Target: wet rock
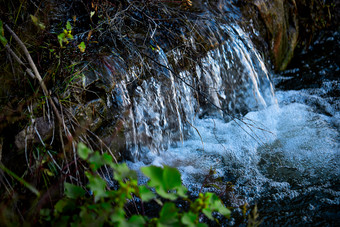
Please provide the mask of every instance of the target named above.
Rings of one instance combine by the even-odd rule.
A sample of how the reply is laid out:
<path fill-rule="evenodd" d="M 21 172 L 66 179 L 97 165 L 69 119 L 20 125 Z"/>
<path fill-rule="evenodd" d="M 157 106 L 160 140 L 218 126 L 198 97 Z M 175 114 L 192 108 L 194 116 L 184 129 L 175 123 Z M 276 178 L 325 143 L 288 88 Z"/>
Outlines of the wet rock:
<path fill-rule="evenodd" d="M 119 120 L 113 125 L 115 126 L 106 129 L 107 132 L 111 132 L 109 133 L 111 134 L 102 139 L 106 146 L 110 147 L 109 148 L 113 153 L 115 157 L 119 160 L 123 158 L 129 158 L 128 152 L 124 152 L 126 151 L 126 140 L 124 132 L 125 128 L 124 127 L 124 122 L 123 120 Z"/>
<path fill-rule="evenodd" d="M 91 131 L 94 131 L 98 129 L 101 125 L 106 116 L 107 112 L 107 108 L 103 100 L 101 99 L 97 99 L 89 102 L 84 105 L 83 104 L 79 104 L 74 110 L 74 114 L 76 118 L 80 123 L 82 125 L 87 125 Z"/>
<path fill-rule="evenodd" d="M 36 143 L 45 141 L 49 139 L 52 135 L 53 127 L 52 123 L 43 117 L 38 117 L 40 118 L 34 119 L 32 120 L 32 124 L 28 126 L 17 134 L 15 137 L 15 143 L 16 147 L 20 150 L 24 149 L 26 145 L 30 142 Z"/>
<path fill-rule="evenodd" d="M 255 0 L 251 1 L 241 0 L 238 4 L 246 20 L 241 23 L 252 25 L 249 31 L 255 29 L 260 33 L 254 35 L 253 40 L 257 46 L 265 46 L 261 42 L 266 42 L 268 47 L 268 52 L 276 70 L 284 70 L 293 58 L 294 52 L 299 51 L 309 46 L 315 37 L 321 30 L 326 28 L 335 29 L 339 27 L 338 19 L 339 15 L 340 1 L 317 1 L 313 0 L 309 1 L 303 0 Z"/>
<path fill-rule="evenodd" d="M 254 28 L 262 31 L 261 36 L 266 38 L 269 48 L 270 55 L 276 70 L 284 70 L 287 66 L 293 56 L 294 50 L 297 44 L 299 31 L 298 21 L 297 6 L 295 0 L 286 1 L 278 0 L 257 0 L 255 1 L 241 1 L 241 9 L 245 17 L 256 21 L 261 20 L 266 28 Z"/>

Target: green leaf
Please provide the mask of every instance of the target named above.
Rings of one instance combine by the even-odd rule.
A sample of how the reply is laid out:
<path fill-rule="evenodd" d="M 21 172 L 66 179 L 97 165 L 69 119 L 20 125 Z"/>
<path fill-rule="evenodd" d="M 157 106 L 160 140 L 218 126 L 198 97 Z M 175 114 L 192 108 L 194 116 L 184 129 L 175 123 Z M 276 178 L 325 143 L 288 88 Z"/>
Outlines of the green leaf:
<path fill-rule="evenodd" d="M 195 226 L 198 227 L 208 227 L 208 225 L 204 223 L 199 223 Z"/>
<path fill-rule="evenodd" d="M 231 211 L 225 207 L 222 203 L 220 199 L 216 194 L 208 192 L 204 195 L 206 199 L 205 198 L 205 203 L 209 206 L 201 211 L 209 218 L 212 219 L 212 217 L 211 212 L 215 211 L 227 217 L 231 217 L 230 216 Z"/>
<path fill-rule="evenodd" d="M 86 226 L 103 226 L 104 222 L 102 217 L 83 206 L 80 206 L 81 211 L 80 212 L 78 215 L 74 215 L 72 219 L 76 221 L 72 223 L 71 222 L 71 227 Z M 67 226 L 69 225 L 64 225 Z"/>
<path fill-rule="evenodd" d="M 165 203 L 160 213 L 160 217 L 158 221 L 157 226 L 179 226 L 178 214 L 178 210 L 175 205 L 174 203 L 167 203 L 169 202 Z"/>
<path fill-rule="evenodd" d="M 177 192 L 178 195 L 183 198 L 187 198 L 186 192 L 187 194 L 187 188 L 184 186 L 182 185 L 176 188 Z"/>
<path fill-rule="evenodd" d="M 0 35 L 3 36 L 4 36 L 4 34 L 3 23 L 1 19 L 0 22 Z"/>
<path fill-rule="evenodd" d="M 181 219 L 182 223 L 186 225 L 187 226 L 191 227 L 195 227 L 197 222 L 198 222 L 198 215 L 191 212 L 187 212 L 189 213 L 184 213 Z"/>
<path fill-rule="evenodd" d="M 178 198 L 179 197 L 186 197 L 186 193 L 187 189 L 182 185 L 181 181 L 181 177 L 179 171 L 175 168 L 167 166 L 164 166 L 164 169 L 160 167 L 153 166 L 150 166 L 146 167 L 142 167 L 141 170 L 146 176 L 150 178 L 148 185 L 155 188 L 157 193 L 162 197 L 167 199 L 174 200 Z M 169 192 L 174 190 L 178 191 L 176 192 L 178 193 L 170 193 L 172 192 Z"/>
<path fill-rule="evenodd" d="M 164 188 L 155 188 L 158 194 L 162 197 L 166 199 L 172 200 L 172 201 L 177 199 L 178 197 L 178 195 L 174 193 L 170 193 L 164 190 Z"/>
<path fill-rule="evenodd" d="M 55 214 L 60 213 L 62 213 L 64 208 L 68 203 L 66 199 L 61 199 L 63 200 L 60 200 L 55 204 L 54 209 Z"/>
<path fill-rule="evenodd" d="M 211 193 L 212 195 L 210 201 L 210 208 L 214 210 L 227 217 L 230 217 L 231 211 L 224 206 L 221 201 L 219 197 L 215 194 Z"/>
<path fill-rule="evenodd" d="M 81 42 L 78 46 L 79 49 L 82 53 L 85 52 L 86 47 L 84 42 Z"/>
<path fill-rule="evenodd" d="M 0 40 L 3 45 L 6 46 L 7 42 L 8 42 L 6 38 L 4 37 L 4 33 L 3 24 L 1 20 L 0 21 Z"/>
<path fill-rule="evenodd" d="M 128 224 L 129 226 L 133 227 L 137 227 L 144 226 L 145 222 L 144 218 L 142 216 L 138 215 L 134 215 L 129 219 Z"/>
<path fill-rule="evenodd" d="M 102 156 L 103 162 L 107 165 L 111 165 L 113 163 L 113 159 L 112 156 L 106 153 L 103 153 Z"/>
<path fill-rule="evenodd" d="M 69 32 L 70 31 L 72 30 L 72 27 L 69 21 L 67 21 L 66 28 Z"/>
<path fill-rule="evenodd" d="M 33 23 L 36 24 L 37 24 L 39 20 L 38 19 L 38 18 L 33 15 L 30 15 L 31 18 Z"/>
<path fill-rule="evenodd" d="M 108 195 L 106 192 L 106 181 L 104 180 L 99 176 L 94 176 L 89 173 L 90 172 L 85 172 L 85 174 L 89 180 L 88 188 L 92 191 L 95 196 L 95 202 L 96 202 L 102 198 L 104 198 L 108 196 Z"/>
<path fill-rule="evenodd" d="M 78 153 L 79 157 L 83 159 L 84 160 L 86 160 L 88 158 L 89 154 L 93 153 L 93 151 L 87 147 L 84 143 L 80 142 L 79 144 L 78 142 Z M 59 39 L 59 36 L 58 37 Z"/>
<path fill-rule="evenodd" d="M 212 215 L 212 210 L 210 208 L 206 208 L 201 211 L 211 220 L 215 220 L 214 219 Z"/>
<path fill-rule="evenodd" d="M 167 166 L 164 166 L 163 175 L 163 180 L 165 184 L 165 188 L 170 189 L 176 188 L 182 185 L 180 171 L 179 173 L 178 169 Z"/>
<path fill-rule="evenodd" d="M 115 164 L 111 166 L 114 170 L 114 179 L 118 181 L 122 181 L 126 179 L 127 178 L 133 180 L 137 180 L 137 175 L 135 171 L 129 169 L 125 162 L 121 164 Z"/>
<path fill-rule="evenodd" d="M 50 209 L 41 209 L 39 213 L 40 213 L 40 219 L 46 221 L 50 223 L 52 218 L 51 211 Z"/>
<path fill-rule="evenodd" d="M 110 212 L 112 209 L 112 204 L 110 203 L 109 203 L 104 202 L 100 203 L 100 208 L 104 211 Z"/>
<path fill-rule="evenodd" d="M 40 192 L 32 185 L 26 181 L 22 178 L 21 178 L 15 174 L 15 173 L 8 169 L 2 164 L 0 162 L 0 169 L 1 169 L 9 175 L 11 176 L 22 184 L 38 197 L 40 196 Z"/>
<path fill-rule="evenodd" d="M 0 40 L 4 47 L 5 45 L 6 47 L 7 42 L 8 42 L 6 38 L 4 36 L 0 36 Z"/>
<path fill-rule="evenodd" d="M 150 180 L 148 183 L 149 186 L 152 187 L 157 187 L 161 185 L 163 185 L 163 170 L 161 167 L 153 166 L 145 166 L 147 167 L 142 167 L 141 170 L 144 175 L 150 178 Z"/>
<path fill-rule="evenodd" d="M 117 209 L 119 210 L 115 210 L 117 211 L 113 213 L 110 217 L 112 223 L 118 223 L 118 226 L 124 226 L 124 224 L 126 225 L 125 217 L 125 213 L 124 209 Z"/>
<path fill-rule="evenodd" d="M 54 207 L 54 215 L 56 216 L 60 214 L 72 211 L 76 209 L 77 207 L 74 200 L 71 200 L 67 198 L 63 198 L 56 203 Z"/>
<path fill-rule="evenodd" d="M 75 39 L 74 38 L 72 34 L 68 33 L 67 35 L 66 33 L 66 38 L 70 39 L 71 40 Z"/>
<path fill-rule="evenodd" d="M 94 171 L 96 171 L 105 164 L 102 158 L 102 157 L 98 151 L 97 151 L 92 155 L 91 156 L 88 161 L 89 161 L 91 169 Z"/>
<path fill-rule="evenodd" d="M 76 199 L 80 197 L 83 197 L 85 194 L 86 193 L 84 189 L 80 187 L 69 183 L 66 183 L 64 184 L 65 188 L 65 193 L 66 197 L 73 199 Z"/>
<path fill-rule="evenodd" d="M 65 34 L 63 33 L 61 33 L 57 36 L 60 46 L 63 47 L 63 42 L 65 38 Z"/>
<path fill-rule="evenodd" d="M 140 196 L 143 202 L 147 202 L 155 198 L 156 197 L 154 193 L 147 188 L 146 186 L 142 185 L 143 186 L 139 186 L 139 190 Z"/>
<path fill-rule="evenodd" d="M 39 24 L 38 22 L 38 27 L 43 30 L 45 30 L 46 26 L 45 27 L 44 23 L 40 22 Z"/>
<path fill-rule="evenodd" d="M 33 23 L 35 23 L 33 24 L 43 30 L 45 29 L 45 25 L 41 22 L 40 22 L 38 18 L 33 15 L 30 15 L 31 18 Z"/>

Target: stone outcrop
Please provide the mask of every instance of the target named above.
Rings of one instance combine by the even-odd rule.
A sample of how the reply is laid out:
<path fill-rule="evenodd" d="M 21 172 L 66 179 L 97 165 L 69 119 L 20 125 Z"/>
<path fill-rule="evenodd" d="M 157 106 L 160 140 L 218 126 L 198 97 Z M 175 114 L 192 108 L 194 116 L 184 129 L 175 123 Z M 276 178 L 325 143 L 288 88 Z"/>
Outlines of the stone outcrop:
<path fill-rule="evenodd" d="M 252 29 L 258 30 L 260 34 L 257 35 L 254 42 L 261 44 L 263 40 L 267 45 L 268 52 L 275 69 L 279 71 L 286 69 L 293 56 L 297 46 L 303 48 L 311 44 L 314 36 L 322 29 L 333 26 L 338 26 L 336 20 L 339 14 L 337 11 L 340 5 L 338 0 L 331 3 L 313 0 L 309 1 L 303 0 L 241 0 L 238 3 L 245 18 L 245 25 L 251 20 L 254 26 Z"/>
<path fill-rule="evenodd" d="M 276 70 L 284 70 L 287 66 L 292 57 L 298 41 L 299 29 L 298 23 L 297 6 L 295 0 L 288 0 L 284 1 L 280 0 L 256 0 L 254 1 L 244 1 L 241 5 L 241 9 L 245 17 L 251 19 L 265 28 L 254 28 L 261 31 L 260 36 L 264 38 L 267 43 L 270 56 Z"/>

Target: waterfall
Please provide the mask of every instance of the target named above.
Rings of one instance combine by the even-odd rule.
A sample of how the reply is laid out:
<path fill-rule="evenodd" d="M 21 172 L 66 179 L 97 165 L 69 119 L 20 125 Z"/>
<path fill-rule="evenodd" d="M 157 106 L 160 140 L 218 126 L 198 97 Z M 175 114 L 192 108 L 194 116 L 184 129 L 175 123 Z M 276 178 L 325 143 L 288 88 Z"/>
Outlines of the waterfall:
<path fill-rule="evenodd" d="M 252 43 L 246 32 L 235 22 L 231 20 L 225 23 L 204 22 L 210 33 L 206 40 L 210 45 L 203 54 L 197 57 L 190 55 L 186 56 L 186 48 L 202 50 L 193 37 L 186 37 L 186 45 L 166 51 L 154 43 L 146 60 L 141 58 L 141 64 L 128 68 L 124 78 L 118 82 L 110 95 L 113 103 L 118 103 L 123 115 L 126 150 L 131 161 L 127 161 L 130 168 L 138 171 L 142 165 L 168 165 L 176 167 L 181 171 L 183 182 L 194 195 L 198 193 L 211 169 L 215 170 L 214 177 L 222 179 L 222 185 L 230 181 L 234 188 L 234 196 L 229 205 L 236 207 L 258 203 L 267 225 L 280 224 L 293 224 L 305 225 L 321 220 L 320 223 L 334 223 L 328 220 L 330 213 L 340 205 L 340 194 L 338 187 L 340 169 L 339 160 L 339 99 L 327 98 L 326 94 L 336 94 L 339 89 L 339 81 L 324 81 L 321 88 L 296 91 L 280 91 L 275 94 L 271 77 L 281 78 L 268 71 L 261 54 Z M 333 66 L 334 72 L 338 73 L 339 66 Z M 141 177 L 140 182 L 144 184 L 146 179 Z M 288 72 L 299 72 L 298 68 Z M 233 225 L 234 219 L 227 224 Z"/>
<path fill-rule="evenodd" d="M 160 48 L 154 49 L 153 54 L 154 61 L 158 63 L 153 65 L 155 74 L 150 75 L 139 84 L 135 86 L 133 92 L 129 92 L 127 84 L 131 84 L 138 80 L 140 76 L 137 68 L 131 68 L 126 79 L 117 84 L 113 93 L 121 95 L 122 105 L 129 111 L 125 118 L 127 150 L 131 153 L 131 157 L 136 160 L 149 152 L 157 153 L 165 151 L 171 146 L 175 145 L 178 141 L 182 141 L 195 131 L 193 126 L 195 118 L 201 118 L 208 114 L 230 121 L 245 114 L 250 111 L 259 109 L 275 103 L 274 91 L 269 74 L 262 59 L 250 40 L 237 24 L 227 25 L 223 25 L 219 28 L 222 32 L 216 35 L 224 35 L 223 42 L 218 44 L 214 49 L 208 51 L 205 56 L 192 64 L 190 70 L 176 71 L 175 66 L 182 64 L 183 58 L 179 48 L 166 53 Z"/>

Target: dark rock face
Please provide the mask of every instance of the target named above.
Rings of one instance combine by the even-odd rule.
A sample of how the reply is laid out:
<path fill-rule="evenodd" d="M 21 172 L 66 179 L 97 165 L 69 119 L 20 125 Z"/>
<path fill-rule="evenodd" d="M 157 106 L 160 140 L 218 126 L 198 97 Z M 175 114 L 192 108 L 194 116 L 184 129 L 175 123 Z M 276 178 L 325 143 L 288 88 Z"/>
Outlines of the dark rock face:
<path fill-rule="evenodd" d="M 268 52 L 274 66 L 275 70 L 281 71 L 285 69 L 293 57 L 296 47 L 304 48 L 310 44 L 315 34 L 322 29 L 333 26 L 338 26 L 336 20 L 338 16 L 339 1 L 320 1 L 314 0 L 310 1 L 302 0 L 260 0 L 248 1 L 242 0 L 238 2 L 245 19 L 254 21 L 255 29 L 260 32 L 258 39 L 263 39 L 267 44 Z"/>
<path fill-rule="evenodd" d="M 268 31 L 268 41 L 271 53 L 272 58 L 276 69 L 282 70 L 286 68 L 293 55 L 295 47 L 297 43 L 299 31 L 298 30 L 297 11 L 296 4 L 294 0 L 290 1 L 285 1 L 277 0 L 271 1 L 261 0 L 259 1 L 255 1 L 254 5 L 255 4 L 259 11 L 262 19 L 264 21 Z"/>
<path fill-rule="evenodd" d="M 42 117 L 32 120 L 32 124 L 24 129 L 19 133 L 16 135 L 15 139 L 15 143 L 16 147 L 20 150 L 24 149 L 28 142 L 38 143 L 39 142 L 44 141 L 48 139 L 52 136 L 52 132 L 53 128 L 52 123 Z"/>
<path fill-rule="evenodd" d="M 287 66 L 291 59 L 298 41 L 299 31 L 297 7 L 295 0 L 286 1 L 276 0 L 257 0 L 255 1 L 242 1 L 241 8 L 244 16 L 255 21 L 255 29 L 260 31 L 260 37 L 264 38 L 267 43 L 270 57 L 276 70 L 284 70 Z"/>

